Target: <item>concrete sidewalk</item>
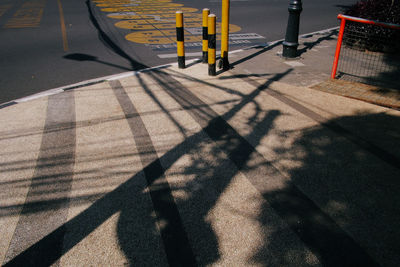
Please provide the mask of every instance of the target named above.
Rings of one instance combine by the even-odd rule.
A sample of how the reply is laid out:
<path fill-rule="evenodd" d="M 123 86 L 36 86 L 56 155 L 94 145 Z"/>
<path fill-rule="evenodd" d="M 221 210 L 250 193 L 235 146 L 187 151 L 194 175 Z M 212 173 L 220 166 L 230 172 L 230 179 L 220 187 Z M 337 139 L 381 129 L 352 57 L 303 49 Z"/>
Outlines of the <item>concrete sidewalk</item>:
<path fill-rule="evenodd" d="M 184 71 L 172 66 L 141 72 L 17 104 L 1 109 L 0 151 L 0 261 L 6 266 L 169 266 L 347 266 L 398 266 L 400 234 L 398 227 L 400 219 L 400 111 L 320 91 L 306 87 L 326 80 L 330 53 L 322 53 L 335 42 L 333 35 L 322 40 L 309 51 L 305 51 L 300 60 L 287 62 L 276 55 L 277 46 L 250 49 L 231 55 L 230 60 L 234 68 L 215 77 L 207 76 L 207 65 L 193 62 Z"/>

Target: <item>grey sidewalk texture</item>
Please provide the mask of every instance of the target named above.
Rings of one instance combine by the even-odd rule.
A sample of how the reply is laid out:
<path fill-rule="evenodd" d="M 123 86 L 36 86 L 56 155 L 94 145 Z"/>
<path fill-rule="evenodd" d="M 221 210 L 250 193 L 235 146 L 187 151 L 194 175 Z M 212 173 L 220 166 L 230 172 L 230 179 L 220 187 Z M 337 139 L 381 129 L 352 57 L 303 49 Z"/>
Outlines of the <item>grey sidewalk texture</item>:
<path fill-rule="evenodd" d="M 0 109 L 0 239 L 0 262 L 5 266 L 399 266 L 400 244 L 400 111 L 319 90 L 329 78 L 336 40 L 334 30 L 301 37 L 301 58 L 287 61 L 278 55 L 282 48 L 280 44 L 253 48 L 229 55 L 233 69 L 211 77 L 207 75 L 207 65 L 197 62 L 190 63 L 185 70 L 172 65 L 86 86 L 9 106 Z"/>

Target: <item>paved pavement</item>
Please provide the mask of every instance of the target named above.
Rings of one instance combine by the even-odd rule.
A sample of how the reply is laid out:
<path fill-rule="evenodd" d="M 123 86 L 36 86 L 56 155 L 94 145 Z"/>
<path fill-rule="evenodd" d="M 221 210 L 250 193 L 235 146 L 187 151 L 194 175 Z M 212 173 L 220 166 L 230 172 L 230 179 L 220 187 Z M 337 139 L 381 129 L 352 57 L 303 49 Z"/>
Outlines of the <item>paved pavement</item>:
<path fill-rule="evenodd" d="M 289 61 L 279 57 L 280 44 L 250 49 L 229 55 L 233 70 L 211 77 L 207 75 L 207 65 L 192 61 L 184 71 L 174 65 L 103 79 L 92 84 L 67 90 L 52 90 L 45 96 L 15 101 L 1 108 L 0 153 L 0 261 L 6 266 L 123 266 L 206 266 L 397 266 L 400 252 L 398 223 L 400 219 L 400 111 L 309 88 L 328 79 L 335 40 L 335 33 L 326 32 L 307 36 L 301 39 L 303 51 L 300 59 Z"/>

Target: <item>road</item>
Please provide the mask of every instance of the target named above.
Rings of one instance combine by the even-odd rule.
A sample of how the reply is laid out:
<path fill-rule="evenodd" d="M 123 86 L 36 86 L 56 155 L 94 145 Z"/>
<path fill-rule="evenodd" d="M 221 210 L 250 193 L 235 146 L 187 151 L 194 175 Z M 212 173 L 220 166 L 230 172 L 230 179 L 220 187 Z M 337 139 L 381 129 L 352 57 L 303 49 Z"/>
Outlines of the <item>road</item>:
<path fill-rule="evenodd" d="M 175 10 L 182 9 L 185 17 L 185 33 L 187 58 L 198 56 L 201 50 L 200 43 L 201 10 L 206 7 L 220 19 L 221 0 L 202 1 L 154 0 L 139 1 L 131 0 L 108 1 L 104 0 L 93 1 L 65 0 L 2 0 L 0 6 L 0 104 L 9 101 L 49 89 L 103 76 L 175 62 L 174 34 L 175 36 L 174 16 Z M 288 0 L 231 0 L 230 19 L 230 49 L 232 50 L 273 41 L 284 37 L 288 13 Z M 336 16 L 344 6 L 351 5 L 355 0 L 308 0 L 303 3 L 300 28 L 301 34 L 338 26 Z"/>

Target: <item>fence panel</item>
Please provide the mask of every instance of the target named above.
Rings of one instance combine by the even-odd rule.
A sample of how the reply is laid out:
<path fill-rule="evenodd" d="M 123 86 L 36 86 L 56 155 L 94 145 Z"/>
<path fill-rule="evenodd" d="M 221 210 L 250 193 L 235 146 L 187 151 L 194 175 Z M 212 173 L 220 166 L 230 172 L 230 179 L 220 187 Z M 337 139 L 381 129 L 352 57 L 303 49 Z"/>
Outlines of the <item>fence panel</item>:
<path fill-rule="evenodd" d="M 370 84 L 400 89 L 400 25 L 389 24 L 347 16 L 339 15 L 338 18 L 342 20 L 342 25 L 341 29 L 343 38 L 338 38 L 338 50 L 337 48 L 332 74 L 332 78 L 336 78 Z"/>

